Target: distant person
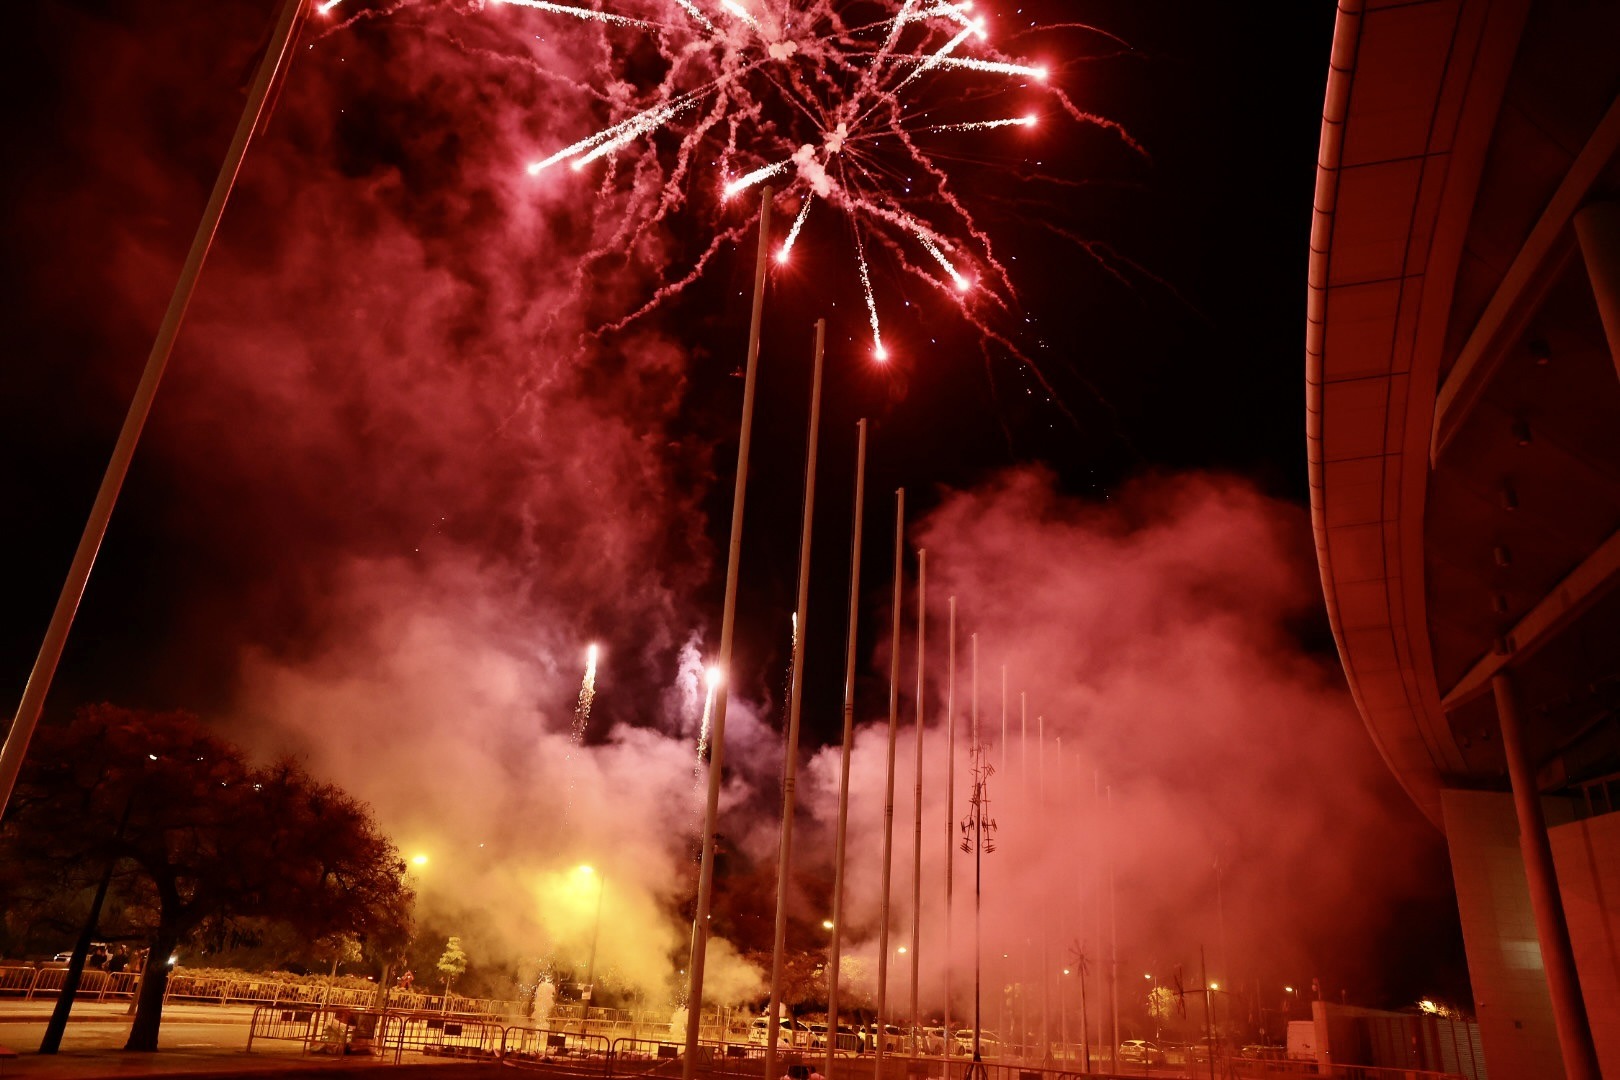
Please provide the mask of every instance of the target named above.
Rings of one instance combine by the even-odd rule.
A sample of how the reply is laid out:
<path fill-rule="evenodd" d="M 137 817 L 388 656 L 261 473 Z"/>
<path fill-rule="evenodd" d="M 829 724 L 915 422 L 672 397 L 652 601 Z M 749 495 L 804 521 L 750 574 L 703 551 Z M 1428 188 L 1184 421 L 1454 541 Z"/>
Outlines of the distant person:
<path fill-rule="evenodd" d="M 109 954 L 105 946 L 97 946 L 88 958 L 87 962 L 90 967 L 100 970 L 104 969 L 109 959 Z"/>
<path fill-rule="evenodd" d="M 110 973 L 122 972 L 128 966 L 129 958 L 127 947 L 120 945 L 117 949 L 108 959 L 106 963 L 106 970 Z"/>

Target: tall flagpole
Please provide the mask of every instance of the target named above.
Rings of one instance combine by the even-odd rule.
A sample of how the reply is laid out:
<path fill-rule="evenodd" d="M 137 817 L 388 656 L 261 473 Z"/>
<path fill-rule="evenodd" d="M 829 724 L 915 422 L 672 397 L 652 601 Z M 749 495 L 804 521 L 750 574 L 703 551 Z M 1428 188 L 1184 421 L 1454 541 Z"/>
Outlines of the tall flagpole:
<path fill-rule="evenodd" d="M 1042 916 L 1040 963 L 1042 1002 L 1042 1028 L 1043 1060 L 1048 1062 L 1052 1059 L 1051 1042 L 1051 998 L 1050 994 L 1051 974 L 1048 968 L 1050 961 L 1050 891 L 1043 882 L 1042 895 Z M 1039 810 L 1037 818 L 1044 829 L 1047 812 L 1045 768 L 1044 717 L 1038 714 L 1038 754 L 1037 761 Z"/>
<path fill-rule="evenodd" d="M 1117 898 L 1115 892 L 1114 840 L 1111 785 L 1105 788 L 1107 807 L 1107 828 L 1110 929 L 1110 989 L 1112 1013 L 1112 1025 L 1110 1051 L 1111 1067 L 1117 1070 L 1117 1057 L 1119 1042 L 1119 972 L 1117 922 Z"/>
<path fill-rule="evenodd" d="M 723 767 L 724 729 L 731 676 L 730 666 L 734 632 L 736 599 L 763 304 L 770 234 L 772 190 L 768 185 L 761 188 L 761 207 L 749 338 L 746 357 L 744 389 L 722 621 L 721 640 L 717 662 L 721 683 L 717 690 L 711 724 L 709 776 L 702 840 L 698 895 L 691 939 L 687 1001 L 688 1015 L 682 1067 L 682 1080 L 692 1080 L 695 1069 L 703 1000 L 703 983 L 714 868 L 714 844 Z"/>
<path fill-rule="evenodd" d="M 826 1042 L 825 1076 L 831 1078 L 839 1028 L 838 986 L 840 972 L 843 925 L 843 906 L 850 771 L 854 727 L 853 714 L 862 535 L 866 446 L 866 421 L 863 417 L 857 424 L 858 438 L 853 518 L 853 532 L 846 640 L 846 663 L 843 703 L 843 720 L 838 811 L 836 832 L 831 951 L 829 959 L 828 990 L 828 1036 Z"/>
<path fill-rule="evenodd" d="M 956 597 L 950 596 L 948 603 L 948 659 L 946 725 L 946 796 L 945 901 L 944 1008 L 945 1052 L 948 1056 L 954 1045 L 954 1031 L 951 1025 L 953 948 L 953 871 L 955 848 L 954 789 L 955 735 L 956 631 Z"/>
<path fill-rule="evenodd" d="M 0 753 L 0 815 L 8 805 L 81 600 L 154 399 L 240 169 L 278 73 L 286 60 L 304 0 L 285 0 L 250 89 L 236 130 L 229 146 L 128 409 L 20 701 Z"/>
<path fill-rule="evenodd" d="M 919 1054 L 918 1040 L 920 1029 L 919 999 L 922 817 L 923 799 L 923 759 L 926 685 L 925 681 L 926 571 L 926 550 L 918 549 L 917 635 L 917 674 L 916 713 L 912 914 L 910 953 L 910 1018 L 912 1030 L 912 1055 Z"/>
<path fill-rule="evenodd" d="M 791 858 L 797 762 L 802 694 L 815 489 L 825 331 L 825 319 L 818 320 L 815 326 L 815 342 L 804 492 L 788 728 L 783 770 L 783 811 L 779 849 L 770 1006 L 764 1080 L 774 1077 L 780 1017 L 782 971 L 784 963 L 788 884 Z"/>
<path fill-rule="evenodd" d="M 899 647 L 903 590 L 904 488 L 896 490 L 896 509 L 891 637 L 890 687 L 887 745 L 885 810 L 880 903 L 880 946 L 875 1024 L 877 1029 L 874 1074 L 877 1080 L 883 1080 L 883 1059 L 886 1048 L 888 1019 L 886 1005 L 890 918 L 890 900 L 893 845 L 894 791 L 900 662 Z"/>

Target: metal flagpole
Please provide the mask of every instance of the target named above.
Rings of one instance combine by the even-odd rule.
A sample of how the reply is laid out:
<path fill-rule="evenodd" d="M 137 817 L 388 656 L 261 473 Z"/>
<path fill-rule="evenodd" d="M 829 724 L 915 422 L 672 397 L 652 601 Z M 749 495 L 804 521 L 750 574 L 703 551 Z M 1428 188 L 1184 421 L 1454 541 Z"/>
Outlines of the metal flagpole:
<path fill-rule="evenodd" d="M 919 1053 L 918 1041 L 920 1028 L 919 1002 L 921 875 L 922 814 L 923 800 L 923 739 L 925 716 L 925 702 L 926 550 L 918 549 L 917 635 L 917 674 L 915 760 L 913 874 L 912 902 L 910 996 L 911 1043 L 913 1057 Z"/>
<path fill-rule="evenodd" d="M 1049 971 L 1050 905 L 1049 891 L 1043 881 L 1042 896 L 1042 913 L 1040 964 L 1041 981 L 1042 1019 L 1041 1033 L 1043 1053 L 1042 1060 L 1048 1062 L 1052 1059 L 1051 1040 L 1051 1008 L 1050 991 L 1051 975 Z M 1039 809 L 1037 819 L 1045 828 L 1046 804 L 1044 731 L 1044 717 L 1038 714 L 1038 750 L 1037 763 L 1038 785 L 1037 790 Z"/>
<path fill-rule="evenodd" d="M 682 1080 L 693 1080 L 703 1001 L 703 983 L 714 868 L 714 844 L 723 766 L 724 728 L 728 700 L 738 578 L 763 303 L 766 281 L 773 190 L 768 185 L 761 188 L 761 207 L 749 339 L 746 356 L 744 388 L 720 643 L 717 665 L 721 678 L 712 715 L 708 790 L 703 827 L 699 883 L 688 970 L 687 1023 L 682 1069 Z"/>
<path fill-rule="evenodd" d="M 277 74 L 285 62 L 304 0 L 285 0 L 237 125 L 122 425 L 32 669 L 0 754 L 0 815 L 8 805 L 81 600 L 154 399 L 241 166 L 260 121 Z"/>
<path fill-rule="evenodd" d="M 764 1080 L 773 1079 L 780 1019 L 782 969 L 784 962 L 788 883 L 791 860 L 797 760 L 801 710 L 804 659 L 806 647 L 808 594 L 819 431 L 825 328 L 824 318 L 816 323 L 799 565 L 791 687 L 787 738 L 784 756 L 783 789 L 783 812 L 780 836 L 769 1021 L 765 1060 Z"/>
<path fill-rule="evenodd" d="M 1117 1057 L 1119 1042 L 1119 989 L 1118 984 L 1119 972 L 1117 926 L 1117 898 L 1115 892 L 1114 842 L 1111 784 L 1105 788 L 1107 807 L 1107 830 L 1110 931 L 1110 990 L 1112 1010 L 1112 1022 L 1110 1052 L 1111 1065 L 1117 1070 Z"/>
<path fill-rule="evenodd" d="M 840 976 L 848 803 L 853 731 L 854 692 L 861 556 L 866 446 L 866 421 L 863 417 L 857 424 L 858 438 L 853 518 L 853 532 L 846 640 L 846 664 L 843 703 L 843 721 L 838 812 L 836 831 L 831 950 L 829 960 L 828 987 L 828 1035 L 826 1049 L 825 1076 L 831 1078 L 839 1028 L 838 985 Z"/>
<path fill-rule="evenodd" d="M 891 637 L 891 652 L 884 833 L 880 903 L 880 945 L 876 1007 L 876 1051 L 874 1061 L 874 1074 L 878 1080 L 883 1080 L 883 1059 L 886 1048 L 887 1022 L 886 999 L 890 917 L 890 901 L 893 843 L 894 790 L 900 661 L 899 641 L 903 587 L 904 488 L 896 490 L 896 510 Z"/>
<path fill-rule="evenodd" d="M 945 901 L 944 1010 L 945 1052 L 949 1056 L 954 1044 L 954 1032 L 951 1024 L 953 948 L 953 870 L 955 846 L 954 788 L 955 736 L 956 616 L 956 597 L 950 596 L 948 603 L 948 659 L 946 725 L 946 796 L 947 822 L 945 858 Z"/>

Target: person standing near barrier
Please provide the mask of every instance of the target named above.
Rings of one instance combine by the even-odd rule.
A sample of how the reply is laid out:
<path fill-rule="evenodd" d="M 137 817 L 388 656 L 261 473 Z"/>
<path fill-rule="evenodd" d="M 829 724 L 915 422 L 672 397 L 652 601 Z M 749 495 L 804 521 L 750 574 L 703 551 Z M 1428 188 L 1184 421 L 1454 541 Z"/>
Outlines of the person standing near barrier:
<path fill-rule="evenodd" d="M 127 947 L 123 945 L 119 945 L 114 953 L 108 959 L 106 963 L 106 970 L 110 973 L 117 973 L 123 971 L 128 964 L 129 958 Z"/>

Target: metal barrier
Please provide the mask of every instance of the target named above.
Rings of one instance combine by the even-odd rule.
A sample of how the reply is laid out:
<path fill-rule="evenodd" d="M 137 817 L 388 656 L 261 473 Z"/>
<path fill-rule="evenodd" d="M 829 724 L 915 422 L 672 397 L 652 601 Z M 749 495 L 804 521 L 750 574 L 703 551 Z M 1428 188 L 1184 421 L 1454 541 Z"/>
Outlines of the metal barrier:
<path fill-rule="evenodd" d="M 612 1074 L 612 1045 L 606 1037 L 544 1028 L 513 1026 L 503 1029 L 500 1056 L 505 1064 L 517 1066 L 544 1064 L 553 1072 L 560 1066 L 564 1071 L 606 1075 Z"/>
<path fill-rule="evenodd" d="M 246 1050 L 251 1053 L 255 1039 L 297 1041 L 308 1047 L 322 1013 L 316 1009 L 280 1006 L 260 1006 L 255 1008 L 250 1021 L 250 1028 Z"/>
<path fill-rule="evenodd" d="M 30 965 L 9 965 L 0 968 L 0 994 L 22 997 L 30 1001 L 37 995 L 58 995 L 66 981 L 67 966 L 38 967 Z M 140 977 L 139 972 L 125 971 L 111 973 L 98 969 L 86 967 L 82 972 L 76 998 L 102 1000 L 110 998 L 125 999 L 132 997 Z"/>
<path fill-rule="evenodd" d="M 427 1055 L 494 1060 L 501 1051 L 505 1028 L 498 1024 L 481 1020 L 416 1014 L 386 1016 L 387 1029 L 382 1040 L 383 1047 L 393 1047 L 395 1063 L 399 1062 L 406 1050 L 415 1050 Z"/>

